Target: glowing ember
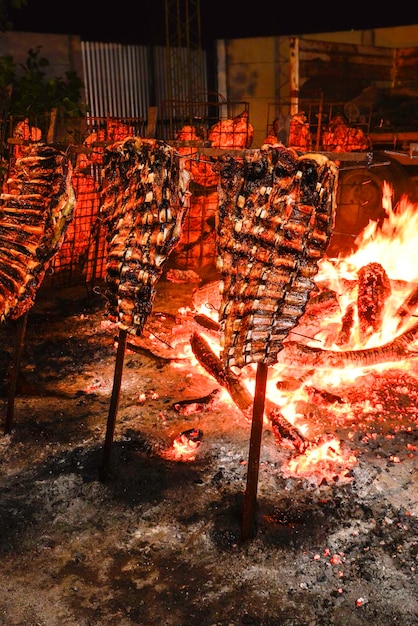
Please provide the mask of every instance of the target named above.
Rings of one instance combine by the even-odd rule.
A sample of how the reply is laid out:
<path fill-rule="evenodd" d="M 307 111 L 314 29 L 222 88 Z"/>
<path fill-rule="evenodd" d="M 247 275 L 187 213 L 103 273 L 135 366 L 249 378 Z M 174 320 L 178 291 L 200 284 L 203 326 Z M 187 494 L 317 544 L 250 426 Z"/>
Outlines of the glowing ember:
<path fill-rule="evenodd" d="M 309 316 L 309 302 L 306 320 L 302 317 L 295 331 L 284 344 L 283 360 L 270 367 L 266 391 L 266 408 L 271 404 L 280 409 L 280 413 L 308 442 L 307 448 L 296 458 L 292 458 L 283 469 L 285 474 L 304 477 L 312 477 L 320 481 L 351 480 L 350 471 L 357 462 L 356 456 L 343 450 L 340 442 L 331 435 L 324 436 L 324 421 L 340 427 L 359 421 L 359 405 L 347 400 L 341 389 L 349 389 L 353 399 L 353 385 L 362 379 L 370 390 L 366 377 L 393 369 L 407 373 L 412 372 L 411 364 L 418 354 L 418 341 L 413 337 L 403 352 L 394 350 L 394 358 L 373 361 L 371 357 L 362 364 L 361 353 L 384 347 L 400 339 L 417 326 L 418 280 L 418 206 L 410 203 L 405 196 L 393 210 L 391 201 L 392 189 L 385 183 L 383 204 L 387 217 L 379 223 L 371 221 L 355 240 L 357 250 L 345 258 L 323 258 L 319 264 L 319 271 L 315 278 L 320 294 L 333 294 L 335 306 L 320 308 L 320 317 Z M 204 303 L 196 304 L 195 312 L 183 311 L 190 318 L 204 317 L 214 320 L 213 328 L 208 322 L 199 332 L 209 345 L 215 355 L 219 355 L 221 338 L 216 330 L 217 315 L 216 296 L 208 289 Z M 325 353 L 324 365 L 301 361 L 300 367 L 294 364 L 291 351 L 285 352 L 295 342 Z M 362 400 L 361 409 L 364 420 L 376 420 L 381 415 L 385 416 L 385 403 L 378 403 L 368 392 Z M 170 458 L 186 460 L 196 457 L 193 442 L 181 435 L 173 445 Z M 256 368 L 249 364 L 238 372 L 240 384 L 247 388 L 250 397 L 254 396 Z M 234 402 L 233 397 L 225 387 L 220 398 L 224 402 Z M 369 302 L 377 311 L 377 322 L 369 312 Z M 342 330 L 348 319 L 350 331 L 342 338 Z M 197 360 L 192 358 L 201 373 L 206 373 Z M 269 410 L 265 410 L 265 423 L 269 425 Z M 327 361 L 328 354 L 336 354 L 337 358 Z M 400 462 L 394 455 L 392 463 Z M 289 385 L 293 375 L 294 385 Z"/>
<path fill-rule="evenodd" d="M 189 429 L 191 430 L 184 431 L 178 436 L 174 440 L 171 448 L 165 452 L 163 456 L 168 460 L 185 462 L 190 461 L 194 461 L 204 433 L 199 429 Z"/>
<path fill-rule="evenodd" d="M 333 438 L 316 446 L 312 446 L 301 455 L 295 458 L 290 459 L 287 464 L 283 469 L 285 474 L 303 477 L 310 477 L 314 476 L 321 481 L 322 480 L 330 481 L 341 480 L 350 481 L 352 478 L 349 471 L 357 462 L 357 458 L 349 452 L 343 452 L 341 444 L 337 439 Z"/>

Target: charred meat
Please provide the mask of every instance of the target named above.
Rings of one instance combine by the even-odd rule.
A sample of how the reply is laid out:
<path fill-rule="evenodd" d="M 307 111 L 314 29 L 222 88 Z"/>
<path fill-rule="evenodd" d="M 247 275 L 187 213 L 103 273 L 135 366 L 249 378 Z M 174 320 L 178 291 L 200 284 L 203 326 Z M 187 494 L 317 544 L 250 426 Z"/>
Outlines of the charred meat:
<path fill-rule="evenodd" d="M 164 264 L 172 250 L 178 244 L 187 206 L 188 187 L 190 175 L 182 166 L 182 161 L 173 148 L 161 141 L 133 137 L 113 144 L 106 149 L 104 159 L 101 216 L 107 229 L 106 312 L 109 319 L 118 323 L 119 327 L 133 335 L 140 335 L 146 321 L 151 312 L 156 290 L 156 285 L 162 273 Z"/>
<path fill-rule="evenodd" d="M 337 179 L 337 167 L 323 155 L 310 153 L 299 156 L 293 149 L 265 145 L 261 149 L 246 152 L 243 159 L 237 159 L 228 154 L 220 158 L 218 246 L 218 268 L 221 273 L 222 294 L 219 317 L 222 334 L 222 358 L 226 367 L 242 367 L 250 363 L 262 362 L 270 365 L 276 362 L 284 340 L 303 314 L 314 284 L 313 279 L 318 270 L 318 264 L 325 252 L 334 226 Z"/>
<path fill-rule="evenodd" d="M 75 205 L 75 196 L 72 184 L 72 165 L 67 155 L 52 147 L 42 143 L 36 143 L 28 146 L 23 146 L 13 166 L 0 197 L 0 322 L 7 318 L 16 319 L 29 310 L 33 304 L 37 290 L 41 283 L 52 258 L 59 248 L 72 217 Z"/>

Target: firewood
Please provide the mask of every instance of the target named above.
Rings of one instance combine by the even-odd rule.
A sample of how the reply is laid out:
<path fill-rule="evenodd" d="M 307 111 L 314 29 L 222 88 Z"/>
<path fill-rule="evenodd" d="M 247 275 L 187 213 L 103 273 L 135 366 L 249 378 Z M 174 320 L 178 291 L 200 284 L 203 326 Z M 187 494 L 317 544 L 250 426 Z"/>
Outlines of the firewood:
<path fill-rule="evenodd" d="M 282 351 L 278 354 L 278 362 L 283 363 L 291 362 L 293 365 L 304 366 L 311 368 L 315 367 L 333 367 L 342 368 L 348 365 L 363 367 L 384 363 L 392 362 L 398 362 L 403 359 L 418 358 L 418 351 L 411 351 L 407 348 L 415 339 L 418 333 L 418 321 L 408 330 L 396 338 L 391 342 L 378 347 L 354 350 L 340 351 L 328 350 L 310 346 L 296 342 L 288 342 L 284 343 Z"/>
<path fill-rule="evenodd" d="M 140 346 L 128 341 L 126 344 L 126 348 L 131 351 L 155 360 L 157 364 L 157 367 L 161 368 L 168 363 L 172 361 L 181 360 L 170 357 L 166 357 L 156 354 L 151 350 L 147 348 Z M 116 346 L 118 343 L 118 338 L 114 337 L 114 342 Z"/>
<path fill-rule="evenodd" d="M 341 328 L 336 342 L 337 345 L 342 346 L 348 343 L 350 339 L 354 327 L 355 309 L 355 303 L 350 303 L 347 308 L 343 316 Z"/>
<path fill-rule="evenodd" d="M 199 324 L 203 327 L 208 329 L 209 330 L 219 331 L 220 329 L 220 324 L 215 320 L 203 314 L 196 314 L 193 318 L 195 322 Z"/>
<path fill-rule="evenodd" d="M 309 443 L 305 437 L 280 414 L 279 410 L 272 408 L 269 413 L 269 419 L 271 423 L 273 433 L 275 440 L 278 444 L 282 444 L 283 440 L 287 440 L 296 448 L 299 453 L 303 453 L 309 445 Z"/>
<path fill-rule="evenodd" d="M 363 342 L 373 334 L 381 330 L 385 303 L 391 293 L 391 288 L 390 281 L 386 272 L 382 266 L 377 261 L 366 265 L 361 268 L 358 273 L 358 288 L 357 307 L 359 322 L 359 327 L 360 337 Z"/>
<path fill-rule="evenodd" d="M 418 287 L 417 285 L 400 306 L 396 312 L 395 317 L 399 318 L 398 331 L 402 326 L 415 312 L 417 308 L 418 304 Z"/>
<path fill-rule="evenodd" d="M 240 410 L 244 413 L 247 418 L 251 420 L 251 414 L 253 403 L 253 397 L 237 375 L 228 368 L 224 367 L 221 361 L 214 353 L 206 341 L 197 333 L 193 333 L 190 340 L 192 349 L 197 359 L 204 369 L 216 379 L 218 383 L 225 387 L 230 394 L 232 399 Z M 267 399 L 265 400 L 265 411 L 271 423 L 276 439 L 285 439 L 290 441 L 298 451 L 306 448 L 308 443 L 305 437 L 291 424 L 281 415 L 279 407 Z"/>
<path fill-rule="evenodd" d="M 190 340 L 191 346 L 194 354 L 199 362 L 209 374 L 213 376 L 217 382 L 227 389 L 233 400 L 240 410 L 246 414 L 251 413 L 253 399 L 250 393 L 242 383 L 237 375 L 228 368 L 224 368 L 222 362 L 211 349 L 208 343 L 197 333 L 193 333 Z"/>
<path fill-rule="evenodd" d="M 311 385 L 309 385 L 304 387 L 311 401 L 313 401 L 318 405 L 331 405 L 336 403 L 339 404 L 344 404 L 345 402 L 342 397 L 338 395 Z"/>
<path fill-rule="evenodd" d="M 172 408 L 182 415 L 189 415 L 195 413 L 200 412 L 207 408 L 210 408 L 213 404 L 220 389 L 214 389 L 213 391 L 203 397 L 190 399 L 180 400 L 172 404 Z"/>
<path fill-rule="evenodd" d="M 292 392 L 297 390 L 301 387 L 303 383 L 310 379 L 315 372 L 314 368 L 313 370 L 307 370 L 301 375 L 297 378 L 293 377 L 287 377 L 283 380 L 277 381 L 276 384 L 276 388 L 281 391 L 288 392 Z"/>

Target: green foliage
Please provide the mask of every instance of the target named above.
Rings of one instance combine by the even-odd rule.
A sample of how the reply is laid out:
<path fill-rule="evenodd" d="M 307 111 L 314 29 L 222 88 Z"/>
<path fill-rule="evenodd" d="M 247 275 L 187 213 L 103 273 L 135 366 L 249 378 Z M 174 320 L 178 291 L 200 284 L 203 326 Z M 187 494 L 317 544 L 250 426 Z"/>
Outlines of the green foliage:
<path fill-rule="evenodd" d="M 9 108 L 9 114 L 14 117 L 43 115 L 48 113 L 55 108 L 66 116 L 77 117 L 85 115 L 86 109 L 81 100 L 81 94 L 83 87 L 83 82 L 74 71 L 65 72 L 65 77 L 58 77 L 47 80 L 45 70 L 50 65 L 47 58 L 40 56 L 41 45 L 36 48 L 29 50 L 26 62 L 18 67 L 15 64 L 12 57 L 0 57 L 0 88 L 11 87 L 11 98 Z"/>
<path fill-rule="evenodd" d="M 0 57 L 0 89 L 3 90 L 12 85 L 15 75 L 15 65 L 12 56 L 6 56 L 4 57 Z"/>

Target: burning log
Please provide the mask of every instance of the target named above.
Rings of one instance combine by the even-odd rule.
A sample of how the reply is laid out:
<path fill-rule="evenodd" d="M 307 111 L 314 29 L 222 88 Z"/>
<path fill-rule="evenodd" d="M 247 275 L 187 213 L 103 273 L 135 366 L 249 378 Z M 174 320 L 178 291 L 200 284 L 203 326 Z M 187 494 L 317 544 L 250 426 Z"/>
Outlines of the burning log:
<path fill-rule="evenodd" d="M 127 342 L 127 349 L 138 354 L 141 354 L 147 357 L 155 359 L 157 363 L 159 363 L 161 367 L 167 363 L 173 360 L 171 357 L 164 357 L 160 355 L 155 354 L 152 350 L 136 345 L 131 342 Z M 117 337 L 113 338 L 116 345 L 118 342 L 118 338 Z"/>
<path fill-rule="evenodd" d="M 293 446 L 299 453 L 303 453 L 308 448 L 308 442 L 297 430 L 286 421 L 278 410 L 272 409 L 269 414 L 272 430 L 275 440 L 278 444 L 282 444 L 283 440 L 290 441 Z"/>
<path fill-rule="evenodd" d="M 213 376 L 219 383 L 227 389 L 236 405 L 245 415 L 249 420 L 253 403 L 253 397 L 238 377 L 228 368 L 224 367 L 220 359 L 215 355 L 206 341 L 197 333 L 193 333 L 190 340 L 192 349 L 197 359 L 207 372 Z M 279 408 L 267 399 L 265 403 L 266 412 L 271 423 L 276 440 L 280 440 L 285 439 L 291 441 L 292 443 L 299 452 L 303 450 L 307 447 L 308 443 L 305 437 L 281 415 Z"/>
<path fill-rule="evenodd" d="M 358 291 L 357 306 L 359 321 L 359 327 L 360 337 L 363 343 L 374 333 L 379 332 L 382 326 L 384 308 L 387 299 L 391 293 L 391 288 L 390 281 L 384 268 L 377 262 L 367 264 L 358 271 Z"/>
<path fill-rule="evenodd" d="M 304 389 L 307 393 L 311 401 L 313 401 L 317 404 L 321 405 L 342 404 L 345 402 L 341 396 L 313 386 L 311 385 L 305 385 Z M 297 391 L 313 375 L 315 370 L 308 370 L 304 374 L 297 379 L 291 377 L 283 381 L 279 381 L 275 384 L 278 390 L 289 392 Z"/>
<path fill-rule="evenodd" d="M 201 443 L 203 436 L 203 432 L 199 429 L 194 428 L 184 431 L 174 440 L 173 445 L 175 449 L 180 450 L 182 455 L 186 455 L 190 460 L 194 460 L 195 455 L 197 450 Z"/>
<path fill-rule="evenodd" d="M 218 331 L 220 330 L 220 324 L 215 320 L 203 314 L 196 314 L 194 317 L 194 321 L 199 324 L 203 327 L 209 330 Z"/>
<path fill-rule="evenodd" d="M 174 460 L 183 462 L 194 461 L 203 437 L 203 433 L 200 429 L 192 428 L 181 433 L 173 440 L 172 447 L 166 451 L 163 455 L 166 459 L 174 461 Z"/>
<path fill-rule="evenodd" d="M 297 378 L 291 377 L 287 377 L 286 380 L 276 381 L 276 389 L 287 392 L 291 392 L 295 391 L 299 389 L 303 383 L 310 379 L 314 372 L 314 370 L 309 370 Z"/>
<path fill-rule="evenodd" d="M 355 303 L 350 303 L 347 308 L 343 316 L 342 320 L 342 324 L 336 343 L 337 345 L 342 346 L 348 343 L 350 339 L 352 332 L 354 328 L 355 318 Z"/>
<path fill-rule="evenodd" d="M 397 329 L 399 330 L 404 323 L 413 315 L 416 310 L 418 303 L 418 285 L 408 296 L 398 309 L 395 314 L 399 319 L 399 321 Z"/>
<path fill-rule="evenodd" d="M 224 367 L 220 359 L 214 353 L 207 342 L 197 333 L 193 333 L 190 340 L 191 346 L 194 354 L 199 362 L 209 374 L 213 376 L 217 382 L 227 389 L 232 399 L 241 411 L 248 416 L 251 411 L 253 400 L 252 396 L 245 386 L 241 382 L 238 376 L 232 372 L 232 370 Z"/>
<path fill-rule="evenodd" d="M 317 404 L 322 405 L 343 404 L 345 402 L 341 396 L 313 386 L 306 386 L 305 390 L 308 394 L 309 398 Z"/>
<path fill-rule="evenodd" d="M 418 358 L 418 351 L 411 351 L 407 348 L 416 338 L 418 331 L 418 322 L 391 342 L 378 347 L 346 351 L 340 351 L 326 350 L 319 348 L 305 345 L 298 342 L 288 342 L 284 344 L 283 349 L 279 356 L 279 363 L 291 362 L 295 365 L 303 366 L 311 368 L 324 367 L 335 368 L 333 367 L 342 368 L 348 365 L 359 367 L 365 367 L 390 362 L 392 361 L 397 362 L 405 358 Z"/>
<path fill-rule="evenodd" d="M 219 392 L 219 389 L 215 389 L 205 396 L 199 398 L 182 400 L 175 402 L 172 406 L 172 408 L 182 415 L 189 415 L 193 413 L 199 412 L 209 407 L 214 403 L 215 399 Z"/>

